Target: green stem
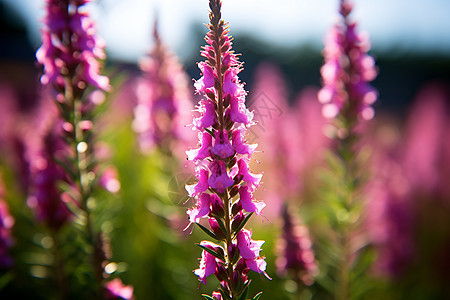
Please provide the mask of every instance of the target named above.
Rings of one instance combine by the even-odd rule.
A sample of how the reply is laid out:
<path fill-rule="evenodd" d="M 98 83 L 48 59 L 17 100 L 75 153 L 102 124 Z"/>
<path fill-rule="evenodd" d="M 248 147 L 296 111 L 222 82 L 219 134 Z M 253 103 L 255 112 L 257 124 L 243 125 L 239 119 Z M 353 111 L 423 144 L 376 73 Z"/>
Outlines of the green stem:
<path fill-rule="evenodd" d="M 76 182 L 80 195 L 80 199 L 79 203 L 81 208 L 85 213 L 86 229 L 86 236 L 88 244 L 92 246 L 91 262 L 96 282 L 98 293 L 98 299 L 103 299 L 103 268 L 97 254 L 103 250 L 98 248 L 101 246 L 97 242 L 95 231 L 93 227 L 92 220 L 88 203 L 91 192 L 91 181 L 89 178 L 89 158 L 88 154 L 91 150 L 92 145 L 89 145 L 85 139 L 83 129 L 78 125 L 82 120 L 82 115 L 81 111 L 82 105 L 81 99 L 75 97 L 71 80 L 73 77 L 69 75 L 65 79 L 66 83 L 65 88 L 65 99 L 69 104 L 72 111 L 71 125 L 73 126 L 73 149 L 75 157 L 74 166 L 74 171 L 76 175 Z"/>
<path fill-rule="evenodd" d="M 68 292 L 67 289 L 68 285 L 67 284 L 67 279 L 64 270 L 64 261 L 62 255 L 61 247 L 58 235 L 55 229 L 51 229 L 50 234 L 53 241 L 54 257 L 54 265 L 56 272 L 56 278 L 58 286 L 58 299 L 63 300 L 67 299 Z"/>

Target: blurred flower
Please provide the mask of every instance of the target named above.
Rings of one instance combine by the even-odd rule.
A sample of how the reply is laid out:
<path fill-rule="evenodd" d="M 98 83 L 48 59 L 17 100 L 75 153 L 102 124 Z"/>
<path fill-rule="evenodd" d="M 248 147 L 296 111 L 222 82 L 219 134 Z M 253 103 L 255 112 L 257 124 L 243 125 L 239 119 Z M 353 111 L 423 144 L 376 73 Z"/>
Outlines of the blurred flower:
<path fill-rule="evenodd" d="M 294 275 L 294 280 L 308 286 L 313 284 L 315 276 L 318 270 L 315 260 L 312 248 L 312 243 L 309 237 L 308 229 L 304 226 L 299 224 L 299 219 L 289 212 L 287 203 L 283 206 L 282 217 L 283 225 L 282 227 L 281 236 L 277 243 L 276 251 L 277 255 L 276 262 L 277 273 L 284 278 L 291 271 Z"/>
<path fill-rule="evenodd" d="M 104 294 L 104 268 L 107 257 L 101 232 L 96 229 L 91 211 L 95 205 L 96 198 L 92 197 L 93 192 L 100 186 L 97 177 L 102 148 L 97 146 L 94 131 L 99 129 L 93 121 L 101 110 L 96 110 L 105 100 L 103 92 L 111 89 L 108 77 L 100 75 L 100 59 L 104 59 L 103 42 L 96 34 L 94 23 L 84 6 L 88 0 L 46 0 L 46 13 L 42 35 L 42 45 L 36 52 L 37 60 L 44 65 L 44 73 L 41 77 L 41 83 L 52 88 L 56 105 L 60 109 L 54 125 L 56 138 L 45 142 L 45 155 L 42 165 L 37 165 L 39 176 L 34 190 L 28 202 L 40 209 L 39 214 L 52 227 L 57 229 L 65 219 L 56 204 L 63 197 L 67 205 L 74 201 L 76 206 L 70 207 L 78 219 L 84 219 L 79 224 L 82 229 L 81 236 L 89 255 L 91 267 L 89 276 L 95 278 L 96 283 L 90 286 L 86 293 Z M 54 188 L 61 180 L 67 183 L 59 186 L 62 191 L 55 192 Z M 114 191 L 119 187 L 116 180 L 112 186 L 107 184 L 107 188 Z M 60 291 L 64 289 L 64 284 L 59 282 Z M 59 146 L 60 141 L 64 142 L 65 149 Z M 63 167 L 59 175 L 58 167 Z M 95 292 L 91 289 L 95 287 L 99 290 Z M 59 271 L 62 266 L 55 266 Z"/>
<path fill-rule="evenodd" d="M 167 51 L 161 40 L 157 30 L 157 25 L 155 21 L 154 39 L 155 45 L 149 56 L 142 60 L 140 65 L 143 75 L 137 82 L 136 94 L 137 98 L 137 105 L 134 111 L 134 117 L 133 128 L 139 135 L 139 144 L 142 151 L 147 152 L 157 147 L 166 151 L 172 152 L 177 143 L 189 141 L 190 131 L 185 125 L 189 117 L 188 113 L 191 108 L 191 99 L 188 88 L 186 75 L 182 68 L 175 57 Z"/>
<path fill-rule="evenodd" d="M 206 277 L 214 273 L 220 282 L 222 290 L 233 298 L 240 293 L 248 281 L 247 274 L 249 270 L 265 274 L 265 261 L 259 254 L 263 241 L 251 241 L 251 232 L 243 228 L 244 212 L 260 214 L 265 204 L 260 201 L 254 201 L 253 193 L 260 184 L 262 175 L 250 173 L 249 166 L 250 157 L 257 145 L 248 145 L 244 137 L 247 128 L 253 124 L 252 119 L 253 115 L 245 106 L 246 93 L 238 77 L 242 67 L 231 48 L 231 40 L 227 26 L 221 19 L 221 0 L 210 0 L 210 22 L 207 26 L 209 30 L 205 39 L 207 43 L 200 54 L 207 59 L 197 64 L 203 76 L 195 82 L 196 91 L 204 97 L 199 103 L 197 110 L 201 115 L 193 119 L 193 129 L 199 131 L 200 147 L 187 151 L 188 159 L 195 163 L 198 183 L 185 186 L 190 196 L 196 200 L 195 207 L 188 210 L 190 223 L 198 223 L 201 218 L 208 217 L 211 230 L 199 225 L 207 233 L 224 242 L 224 247 L 204 241 L 200 244 L 203 250 L 200 268 L 194 271 L 201 282 L 206 283 Z M 239 199 L 234 198 L 239 192 Z"/>
<path fill-rule="evenodd" d="M 100 176 L 100 178 L 99 185 L 111 193 L 118 193 L 121 187 L 120 181 L 118 179 L 118 175 L 117 170 L 114 166 L 110 165 L 103 170 L 103 171 Z"/>
<path fill-rule="evenodd" d="M 297 96 L 293 105 L 289 105 L 284 80 L 280 69 L 275 65 L 267 63 L 261 63 L 255 72 L 251 100 L 251 108 L 255 108 L 255 118 L 258 123 L 251 131 L 264 147 L 264 151 L 255 155 L 261 163 L 258 167 L 265 171 L 264 189 L 257 192 L 259 198 L 269 199 L 267 213 L 268 218 L 278 216 L 281 212 L 282 202 L 297 200 L 305 189 L 307 184 L 308 173 L 320 163 L 323 151 L 329 145 L 329 140 L 323 135 L 322 131 L 326 121 L 321 112 L 321 106 L 317 99 L 317 88 L 311 87 L 304 88 Z"/>
<path fill-rule="evenodd" d="M 62 194 L 58 186 L 63 182 L 69 183 L 70 181 L 66 172 L 56 160 L 65 161 L 69 150 L 68 145 L 63 142 L 62 137 L 62 121 L 55 121 L 42 136 L 42 145 L 38 155 L 30 162 L 30 171 L 32 178 L 27 204 L 36 211 L 38 220 L 45 223 L 50 228 L 56 230 L 69 221 L 71 213 L 64 202 Z"/>
<path fill-rule="evenodd" d="M 13 217 L 10 215 L 8 206 L 6 201 L 4 200 L 5 194 L 2 178 L 0 172 L 0 269 L 6 268 L 10 268 L 13 264 L 13 260 L 9 253 L 9 249 L 10 249 L 13 243 L 11 232 L 15 221 Z"/>
<path fill-rule="evenodd" d="M 450 241 L 449 222 L 447 217 L 450 210 L 450 192 L 447 181 L 450 168 L 448 134 L 450 128 L 448 99 L 450 94 L 446 86 L 434 83 L 421 89 L 410 111 L 403 132 L 384 120 L 378 128 L 375 141 L 371 141 L 375 150 L 372 168 L 375 175 L 368 188 L 369 201 L 368 206 L 369 211 L 367 228 L 379 255 L 375 268 L 379 273 L 399 277 L 410 273 L 411 268 L 431 267 L 435 273 L 442 266 L 450 266 L 450 261 L 444 254 Z M 426 257 L 429 250 L 434 253 L 433 257 Z M 422 231 L 426 233 L 426 237 L 419 236 Z M 423 272 L 422 268 L 417 272 Z M 431 224 L 442 224 L 437 226 Z"/>
<path fill-rule="evenodd" d="M 134 299 L 133 292 L 133 287 L 129 285 L 124 285 L 120 279 L 119 278 L 115 278 L 107 283 L 106 286 L 106 299 L 111 300 L 117 300 L 121 299 L 132 300 Z"/>
<path fill-rule="evenodd" d="M 319 101 L 323 104 L 323 115 L 328 118 L 333 118 L 340 114 L 352 119 L 359 118 L 366 120 L 373 119 L 374 112 L 371 106 L 377 99 L 377 92 L 368 82 L 373 81 L 377 74 L 374 59 L 366 53 L 370 48 L 367 34 L 358 34 L 356 30 L 356 23 L 349 20 L 348 16 L 352 10 L 352 4 L 346 0 L 341 0 L 340 13 L 342 17 L 341 22 L 332 27 L 325 39 L 325 47 L 324 52 L 325 62 L 321 69 L 321 73 L 323 82 L 323 88 L 319 91 L 318 96 Z"/>
<path fill-rule="evenodd" d="M 104 59 L 105 55 L 103 50 L 104 46 L 103 40 L 96 36 L 96 30 L 93 22 L 89 17 L 88 13 L 82 11 L 82 8 L 89 0 L 47 0 L 47 7 L 46 14 L 44 21 L 45 26 L 42 32 L 42 46 L 37 50 L 36 55 L 38 61 L 44 65 L 44 73 L 41 78 L 41 83 L 44 85 L 51 84 L 62 89 L 65 84 L 64 76 L 69 76 L 74 81 L 70 84 L 83 91 L 87 84 L 103 90 L 110 90 L 109 80 L 107 77 L 99 75 L 100 64 L 96 59 Z"/>

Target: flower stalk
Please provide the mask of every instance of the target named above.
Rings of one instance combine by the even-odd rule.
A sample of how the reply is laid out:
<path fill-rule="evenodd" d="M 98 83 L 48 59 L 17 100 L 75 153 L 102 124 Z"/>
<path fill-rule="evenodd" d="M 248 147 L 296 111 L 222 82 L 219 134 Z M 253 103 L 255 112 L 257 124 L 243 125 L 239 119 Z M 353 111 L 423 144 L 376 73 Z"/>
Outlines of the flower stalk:
<path fill-rule="evenodd" d="M 170 157 L 176 157 L 175 153 L 180 144 L 188 140 L 189 131 L 185 126 L 189 117 L 188 111 L 192 107 L 188 90 L 188 83 L 187 76 L 176 58 L 167 48 L 164 44 L 158 32 L 158 22 L 155 20 L 153 33 L 154 47 L 140 62 L 140 67 L 142 74 L 138 80 L 136 86 L 136 90 L 137 104 L 134 110 L 133 130 L 139 135 L 139 143 L 141 151 L 147 153 L 158 149 Z"/>
<path fill-rule="evenodd" d="M 335 144 L 335 153 L 329 156 L 330 167 L 338 166 L 339 182 L 334 183 L 336 189 L 330 198 L 335 199 L 333 215 L 337 218 L 331 221 L 336 225 L 336 241 L 339 246 L 339 259 L 337 263 L 336 278 L 337 284 L 335 292 L 337 299 L 352 299 L 352 272 L 358 261 L 358 256 L 365 245 L 363 237 L 359 236 L 358 227 L 362 220 L 362 201 L 361 192 L 366 175 L 363 170 L 365 162 L 361 159 L 362 155 L 361 145 L 359 141 L 361 124 L 373 118 L 375 112 L 371 106 L 377 99 L 377 91 L 368 83 L 375 78 L 377 74 L 373 58 L 366 53 L 370 47 L 367 38 L 356 31 L 356 23 L 351 21 L 349 17 L 353 7 L 349 0 L 340 0 L 339 12 L 342 20 L 330 30 L 325 40 L 325 47 L 324 52 L 325 62 L 321 70 L 323 82 L 323 87 L 318 94 L 318 99 L 323 105 L 323 113 L 326 118 L 333 119 Z"/>
<path fill-rule="evenodd" d="M 198 64 L 203 76 L 195 82 L 196 91 L 204 97 L 196 109 L 201 115 L 193 120 L 193 129 L 198 131 L 200 148 L 187 150 L 188 159 L 195 164 L 197 183 L 185 186 L 190 196 L 196 200 L 195 206 L 188 210 L 190 224 L 195 223 L 204 232 L 222 245 L 203 240 L 198 246 L 203 249 L 200 267 L 194 272 L 205 285 L 208 276 L 214 274 L 220 283 L 219 292 L 212 293 L 214 297 L 203 295 L 205 299 L 215 299 L 220 294 L 223 299 L 244 299 L 248 292 L 250 281 L 247 277 L 248 272 L 252 270 L 270 277 L 265 273 L 266 265 L 264 258 L 260 256 L 261 246 L 264 242 L 251 240 L 252 232 L 243 227 L 254 213 L 260 215 L 265 203 L 254 200 L 253 193 L 260 183 L 262 175 L 250 173 L 248 164 L 257 145 L 249 145 L 245 140 L 244 135 L 248 127 L 252 125 L 253 114 L 245 106 L 246 93 L 237 75 L 242 69 L 242 64 L 238 61 L 237 56 L 231 49 L 231 39 L 227 25 L 221 18 L 221 0 L 210 0 L 209 29 L 205 39 L 207 43 L 200 54 L 207 59 Z M 200 223 L 200 218 L 208 218 L 209 228 Z"/>
<path fill-rule="evenodd" d="M 103 264 L 106 258 L 103 248 L 101 233 L 95 229 L 92 211 L 95 200 L 92 193 L 98 186 L 98 164 L 95 154 L 95 146 L 93 130 L 93 123 L 96 113 L 97 104 L 90 98 L 95 93 L 101 93 L 110 89 L 109 81 L 107 77 L 99 75 L 100 65 L 98 59 L 104 59 L 103 41 L 95 35 L 95 27 L 87 12 L 83 12 L 83 6 L 89 1 L 85 0 L 47 0 L 47 14 L 44 20 L 45 27 L 42 33 L 42 45 L 36 53 L 37 60 L 44 65 L 44 73 L 41 77 L 41 84 L 52 86 L 61 121 L 56 124 L 62 132 L 58 138 L 63 141 L 69 149 L 63 157 L 57 157 L 59 163 L 67 173 L 64 182 L 62 196 L 66 196 L 65 202 L 74 214 L 78 223 L 84 225 L 84 238 L 88 246 L 96 290 L 95 296 L 98 300 L 104 298 L 105 289 Z M 90 93 L 90 89 L 97 90 Z"/>

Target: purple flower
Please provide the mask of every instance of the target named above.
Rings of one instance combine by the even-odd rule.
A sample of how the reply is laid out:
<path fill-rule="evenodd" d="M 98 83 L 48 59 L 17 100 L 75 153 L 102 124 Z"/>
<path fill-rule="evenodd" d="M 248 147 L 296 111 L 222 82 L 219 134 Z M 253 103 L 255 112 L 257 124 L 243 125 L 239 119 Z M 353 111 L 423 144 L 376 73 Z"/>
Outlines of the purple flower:
<path fill-rule="evenodd" d="M 157 148 L 170 153 L 175 151 L 180 143 L 185 142 L 190 138 L 190 130 L 184 126 L 189 117 L 188 110 L 191 109 L 191 97 L 188 91 L 188 82 L 186 74 L 177 60 L 166 48 L 160 38 L 157 29 L 157 25 L 155 21 L 155 29 L 153 34 L 155 45 L 149 54 L 140 63 L 142 74 L 137 82 L 136 89 L 137 106 L 135 107 L 133 127 L 139 136 L 139 142 L 141 150 L 145 152 L 150 152 Z"/>
<path fill-rule="evenodd" d="M 194 270 L 194 272 L 205 285 L 207 282 L 207 277 L 215 273 L 218 265 L 215 257 L 207 251 L 203 250 L 202 253 L 202 257 L 200 263 L 199 269 Z M 210 249 L 215 250 L 217 249 L 216 245 L 207 241 L 202 241 L 200 244 Z"/>
<path fill-rule="evenodd" d="M 196 176 L 199 181 L 195 184 L 190 185 L 186 185 L 186 190 L 187 190 L 190 197 L 195 197 L 201 193 L 206 191 L 208 189 L 209 185 L 208 181 L 209 173 L 207 169 L 201 167 L 197 167 L 196 170 Z"/>
<path fill-rule="evenodd" d="M 239 168 L 238 175 L 239 176 L 241 176 L 244 181 L 249 185 L 251 191 L 255 190 L 258 187 L 262 177 L 262 174 L 254 174 L 249 171 L 248 166 L 248 159 L 244 158 L 240 158 L 237 163 Z"/>
<path fill-rule="evenodd" d="M 341 4 L 340 12 L 342 17 L 341 22 L 332 27 L 326 36 L 324 54 L 325 62 L 321 69 L 321 73 L 323 82 L 323 88 L 319 91 L 318 96 L 319 101 L 323 104 L 323 115 L 328 118 L 333 118 L 340 114 L 354 118 L 359 118 L 366 120 L 373 118 L 374 112 L 371 106 L 377 99 L 377 91 L 367 83 L 373 80 L 377 74 L 373 58 L 366 53 L 370 48 L 367 38 L 356 31 L 356 23 L 352 23 L 347 16 L 352 12 L 352 7 L 347 0 L 343 0 Z"/>
<path fill-rule="evenodd" d="M 224 93 L 228 94 L 233 97 L 241 87 L 239 83 L 238 82 L 238 78 L 237 76 L 238 70 L 233 68 L 234 69 L 229 69 L 225 72 L 224 77 L 223 89 Z"/>
<path fill-rule="evenodd" d="M 200 79 L 196 81 L 194 85 L 198 93 L 203 92 L 206 90 L 204 89 L 210 88 L 214 86 L 214 82 L 215 80 L 212 67 L 205 62 L 201 62 L 197 64 L 199 65 L 198 66 L 201 71 L 203 75 Z"/>
<path fill-rule="evenodd" d="M 258 257 L 261 250 L 261 246 L 265 243 L 261 240 L 257 241 L 251 239 L 252 233 L 251 231 L 244 229 L 242 229 L 237 235 L 236 237 L 237 241 L 237 246 L 239 250 L 240 255 L 245 259 L 254 259 Z"/>
<path fill-rule="evenodd" d="M 240 199 L 239 201 L 243 209 L 248 212 L 254 212 L 258 215 L 260 215 L 262 210 L 266 205 L 264 202 L 260 201 L 253 201 L 253 196 L 249 190 L 248 186 L 243 186 L 239 188 L 239 193 Z"/>
<path fill-rule="evenodd" d="M 267 264 L 263 257 L 258 257 L 255 259 L 243 259 L 246 267 L 253 271 L 259 273 L 263 273 L 269 280 L 273 279 L 265 272 Z"/>
<path fill-rule="evenodd" d="M 56 159 L 63 161 L 65 160 L 70 150 L 68 145 L 63 142 L 62 137 L 63 134 L 61 122 L 57 121 L 49 127 L 48 131 L 43 134 L 42 141 L 42 146 L 37 156 L 31 162 L 31 173 L 33 180 L 30 187 L 30 192 L 26 203 L 36 212 L 38 220 L 44 223 L 51 229 L 58 230 L 65 224 L 70 221 L 72 214 L 68 208 L 59 189 L 58 185 L 63 181 L 71 185 L 71 181 L 65 171 L 55 160 Z"/>
<path fill-rule="evenodd" d="M 133 287 L 129 285 L 124 285 L 120 279 L 119 278 L 115 278 L 107 283 L 106 286 L 106 299 L 111 300 L 117 300 L 121 299 L 132 300 L 134 299 L 133 292 Z"/>
<path fill-rule="evenodd" d="M 240 128 L 233 131 L 232 136 L 232 144 L 236 152 L 236 153 L 244 155 L 245 154 L 252 155 L 255 150 L 257 146 L 257 144 L 250 145 L 246 143 L 245 144 L 244 135 L 244 128 Z"/>
<path fill-rule="evenodd" d="M 189 219 L 191 223 L 195 223 L 199 221 L 200 218 L 203 217 L 207 216 L 210 212 L 211 196 L 208 194 L 204 193 L 203 192 L 199 198 L 197 198 L 197 202 L 195 207 L 188 210 L 187 213 L 189 215 Z"/>
<path fill-rule="evenodd" d="M 210 163 L 209 169 L 211 170 L 211 174 L 208 180 L 209 186 L 214 189 L 215 189 L 220 193 L 224 193 L 225 189 L 233 185 L 234 181 L 229 177 L 227 172 L 225 163 L 223 161 L 217 160 L 219 161 L 214 161 Z"/>
<path fill-rule="evenodd" d="M 198 93 L 203 97 L 196 111 L 201 115 L 194 116 L 193 129 L 199 131 L 198 137 L 201 141 L 200 148 L 187 151 L 188 159 L 197 166 L 198 183 L 186 186 L 190 196 L 197 200 L 194 208 L 188 210 L 191 222 L 198 222 L 200 217 L 209 217 L 210 233 L 202 224 L 201 229 L 224 243 L 223 247 L 215 245 L 214 251 L 203 251 L 199 269 L 193 272 L 206 284 L 206 277 L 214 273 L 220 283 L 222 291 L 233 299 L 240 295 L 244 286 L 249 282 L 247 276 L 250 268 L 245 265 L 245 260 L 239 265 L 240 257 L 248 257 L 251 269 L 259 273 L 265 271 L 265 261 L 259 255 L 263 241 L 252 241 L 248 232 L 240 226 L 249 213 L 260 214 L 265 205 L 262 201 L 255 201 L 252 193 L 259 185 L 262 175 L 251 173 L 248 165 L 257 145 L 249 145 L 244 137 L 246 131 L 252 124 L 253 114 L 245 106 L 246 91 L 238 76 L 243 67 L 231 47 L 231 41 L 226 24 L 222 20 L 220 11 L 222 4 L 220 0 L 210 0 L 210 22 L 207 26 L 209 30 L 205 38 L 207 45 L 203 47 L 201 54 L 206 60 L 198 64 L 203 76 L 194 84 Z M 206 204 L 202 198 L 210 194 L 210 203 Z M 242 250 L 237 250 L 240 242 Z M 224 249 L 229 252 L 224 256 Z M 199 167 L 205 171 L 199 172 Z"/>
<path fill-rule="evenodd" d="M 201 117 L 197 118 L 194 118 L 193 123 L 194 127 L 200 130 L 204 129 L 202 128 L 207 128 L 211 126 L 217 122 L 217 119 L 213 102 L 209 100 L 201 100 L 197 111 L 201 113 Z"/>
<path fill-rule="evenodd" d="M 213 297 L 218 300 L 222 300 L 222 297 L 220 292 L 213 291 L 215 292 L 212 293 L 212 297 Z"/>
<path fill-rule="evenodd" d="M 64 2 L 52 0 L 47 0 L 47 13 L 44 20 L 45 26 L 42 33 L 42 46 L 37 50 L 36 55 L 38 62 L 44 65 L 44 73 L 40 79 L 43 85 L 52 84 L 60 89 L 65 85 L 64 76 L 72 74 L 74 80 L 73 84 L 80 90 L 85 89 L 87 83 L 99 89 L 106 90 L 110 90 L 109 79 L 99 74 L 99 64 L 97 59 L 102 59 L 106 56 L 103 51 L 104 44 L 102 40 L 96 36 L 96 32 L 93 21 L 89 17 L 88 13 L 81 11 L 83 6 L 89 1 L 85 0 L 68 0 Z"/>
<path fill-rule="evenodd" d="M 312 243 L 309 237 L 308 229 L 306 227 L 299 224 L 299 220 L 294 215 L 290 213 L 286 204 L 283 207 L 282 214 L 283 222 L 282 233 L 277 245 L 276 251 L 277 255 L 276 261 L 277 273 L 281 276 L 285 277 L 290 271 L 294 273 L 295 279 L 306 285 L 311 285 L 314 281 L 313 275 L 316 275 L 318 268 L 316 264 L 314 254 L 312 248 Z"/>
<path fill-rule="evenodd" d="M 248 110 L 245 106 L 244 101 L 238 97 L 231 97 L 230 102 L 229 114 L 232 121 L 234 122 L 241 123 L 247 125 L 251 123 L 253 119 L 254 114 Z"/>
<path fill-rule="evenodd" d="M 187 157 L 188 155 L 188 160 L 195 161 L 201 160 L 206 158 L 210 156 L 210 150 L 212 146 L 212 137 L 209 133 L 203 132 L 199 132 L 199 137 L 201 141 L 201 147 L 197 149 L 193 149 L 186 151 Z"/>
<path fill-rule="evenodd" d="M 215 134 L 215 141 L 214 145 L 211 149 L 211 152 L 216 155 L 222 158 L 226 158 L 231 156 L 234 154 L 234 150 L 228 138 L 228 134 L 226 130 L 221 130 L 223 131 L 216 131 Z"/>
<path fill-rule="evenodd" d="M 246 93 L 238 76 L 243 67 L 231 47 L 231 41 L 226 24 L 221 19 L 221 0 L 210 0 L 210 22 L 206 39 L 207 45 L 203 47 L 201 54 L 206 60 L 198 64 L 203 76 L 195 82 L 196 91 L 203 97 L 196 111 L 201 115 L 195 116 L 192 123 L 194 130 L 199 130 L 200 148 L 187 151 L 188 159 L 197 166 L 196 176 L 199 180 L 197 184 L 185 186 L 190 196 L 197 200 L 194 208 L 188 210 L 191 222 L 198 222 L 200 217 L 209 217 L 210 233 L 202 224 L 201 229 L 218 240 L 223 241 L 224 246 L 209 244 L 211 251 L 203 251 L 199 269 L 193 272 L 206 284 L 206 277 L 214 273 L 220 283 L 222 291 L 234 299 L 243 292 L 243 288 L 248 282 L 247 274 L 250 269 L 244 264 L 238 265 L 241 256 L 252 260 L 249 264 L 253 270 L 260 273 L 265 271 L 265 262 L 259 255 L 263 241 L 243 241 L 249 233 L 239 226 L 251 211 L 259 215 L 265 204 L 260 201 L 255 201 L 252 193 L 259 185 L 262 176 L 250 172 L 248 164 L 257 145 L 249 145 L 244 137 L 247 129 L 252 125 L 253 114 L 245 106 Z M 243 251 L 237 251 L 239 240 Z M 210 195 L 208 204 L 202 199 Z M 239 192 L 239 199 L 234 198 Z M 224 248 L 228 251 L 226 256 Z"/>

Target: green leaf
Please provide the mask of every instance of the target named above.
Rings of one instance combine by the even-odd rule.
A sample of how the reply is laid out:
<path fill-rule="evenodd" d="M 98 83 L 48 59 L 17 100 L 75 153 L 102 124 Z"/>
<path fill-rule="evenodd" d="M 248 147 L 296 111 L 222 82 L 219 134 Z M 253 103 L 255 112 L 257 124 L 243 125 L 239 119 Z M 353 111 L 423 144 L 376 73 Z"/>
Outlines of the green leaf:
<path fill-rule="evenodd" d="M 260 292 L 254 296 L 252 300 L 256 300 L 260 299 L 263 293 L 264 292 Z"/>
<path fill-rule="evenodd" d="M 211 300 L 216 300 L 216 299 L 208 295 L 204 294 L 200 295 L 204 298 L 202 299 Z"/>
<path fill-rule="evenodd" d="M 239 231 L 244 227 L 250 218 L 253 214 L 253 212 L 251 212 L 251 214 L 250 212 L 237 228 L 234 233 L 233 235 L 233 239 Z"/>
<path fill-rule="evenodd" d="M 241 292 L 240 291 L 240 295 L 238 299 L 239 300 L 245 300 L 248 294 L 249 288 L 249 287 L 251 280 L 249 280 L 245 285 Z"/>
<path fill-rule="evenodd" d="M 213 216 L 217 222 L 223 233 L 225 236 L 227 233 L 227 231 L 225 226 L 223 222 L 219 217 Z"/>
<path fill-rule="evenodd" d="M 206 131 L 213 137 L 215 138 L 215 134 L 210 130 L 208 128 L 204 128 L 205 130 Z"/>
<path fill-rule="evenodd" d="M 211 249 L 210 249 L 207 247 L 200 244 L 195 244 L 212 255 L 217 258 L 223 261 L 225 261 L 225 257 L 221 254 Z"/>
<path fill-rule="evenodd" d="M 216 240 L 219 240 L 219 238 L 211 231 L 209 229 L 198 223 L 195 223 L 201 230 L 211 237 Z"/>
<path fill-rule="evenodd" d="M 223 299 L 230 299 L 230 297 L 224 292 L 222 288 L 219 287 L 219 291 Z"/>

